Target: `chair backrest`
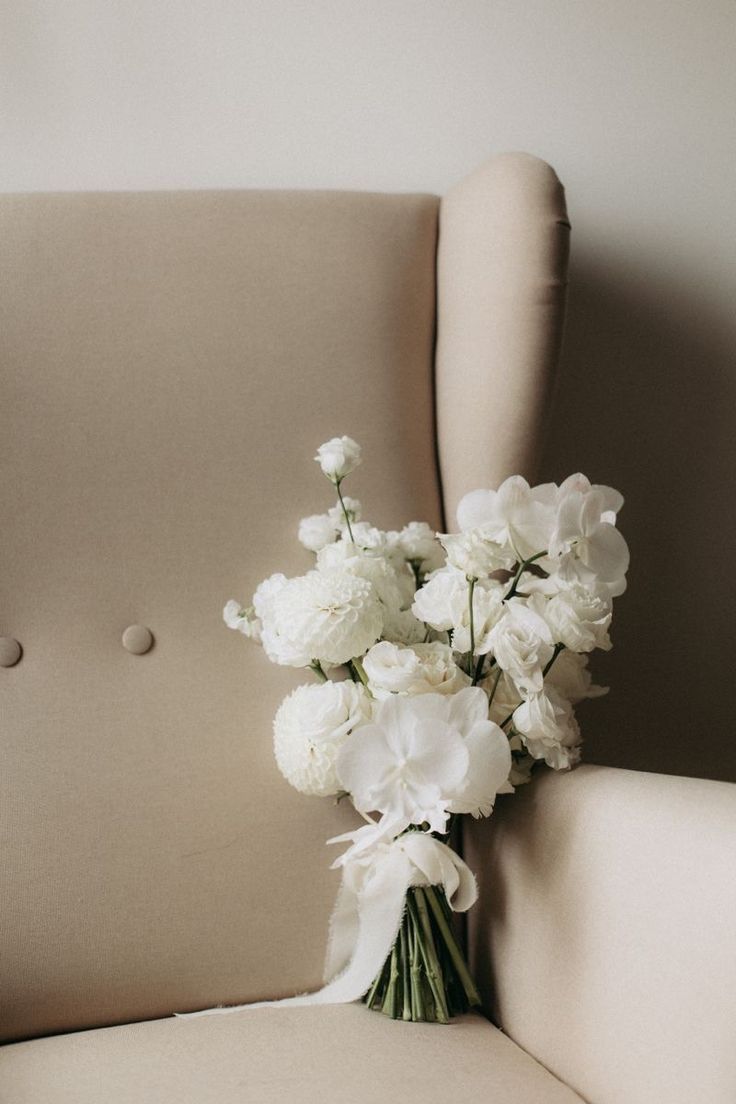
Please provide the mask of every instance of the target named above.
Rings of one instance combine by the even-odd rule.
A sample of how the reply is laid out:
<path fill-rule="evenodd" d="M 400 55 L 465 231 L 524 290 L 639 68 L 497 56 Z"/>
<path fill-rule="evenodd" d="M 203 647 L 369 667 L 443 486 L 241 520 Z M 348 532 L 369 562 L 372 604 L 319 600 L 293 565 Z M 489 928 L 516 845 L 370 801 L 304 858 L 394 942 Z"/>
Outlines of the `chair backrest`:
<path fill-rule="evenodd" d="M 479 876 L 482 897 L 470 916 L 470 946 L 489 1012 L 506 1033 L 582 1096 L 599 1104 L 694 1104 L 731 1104 L 736 1097 L 736 1042 L 734 1008 L 736 985 L 736 879 L 733 860 L 736 835 L 736 785 L 584 765 L 567 776 L 550 772 L 510 798 L 500 798 L 491 821 L 469 825 L 465 835 L 466 857 Z"/>
<path fill-rule="evenodd" d="M 395 528 L 414 518 L 442 524 L 433 388 L 438 198 L 418 195 L 226 192 L 4 196 L 0 199 L 1 451 L 0 633 L 21 643 L 21 661 L 0 669 L 2 923 L 0 1036 L 17 1038 L 291 993 L 319 985 L 327 921 L 337 884 L 324 840 L 354 823 L 347 808 L 296 794 L 278 775 L 271 751 L 271 718 L 280 700 L 305 675 L 276 667 L 221 623 L 221 607 L 230 596 L 246 599 L 265 574 L 303 572 L 311 561 L 294 540 L 298 518 L 331 505 L 328 486 L 310 459 L 321 440 L 343 432 L 361 440 L 366 462 L 350 483 L 373 522 Z M 509 380 L 538 379 L 554 359 L 564 296 L 566 236 L 562 190 L 549 167 L 523 154 L 497 158 L 472 180 L 472 203 L 459 190 L 440 244 L 440 286 L 452 304 L 438 320 L 442 353 L 438 367 L 450 411 L 466 408 L 476 453 L 465 456 L 468 436 L 443 441 L 442 473 L 452 488 L 506 468 L 502 451 L 491 455 L 481 416 Z M 453 336 L 471 306 L 499 334 L 533 327 L 539 340 L 513 339 L 506 361 L 479 356 L 468 382 L 453 366 Z M 154 645 L 142 655 L 125 649 L 122 634 L 135 625 L 149 629 Z M 474 281 L 503 282 L 507 270 L 511 294 L 473 295 Z M 520 289 L 556 287 L 553 310 L 546 290 L 537 315 Z M 453 265 L 465 257 L 464 295 L 452 297 Z M 473 257 L 495 251 L 491 236 L 500 227 L 490 277 Z M 517 411 L 519 434 L 529 432 L 529 413 Z M 518 279 L 519 256 L 538 265 Z"/>

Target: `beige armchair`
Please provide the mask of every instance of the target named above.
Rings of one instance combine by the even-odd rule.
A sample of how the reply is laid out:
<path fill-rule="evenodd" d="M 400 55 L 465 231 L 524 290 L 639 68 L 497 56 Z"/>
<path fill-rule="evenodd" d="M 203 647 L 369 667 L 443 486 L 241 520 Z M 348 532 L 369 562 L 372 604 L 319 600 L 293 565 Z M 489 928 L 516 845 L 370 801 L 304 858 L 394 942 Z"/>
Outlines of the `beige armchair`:
<path fill-rule="evenodd" d="M 271 754 L 270 719 L 291 678 L 222 627 L 220 608 L 276 568 L 296 572 L 306 565 L 289 534 L 301 515 L 323 508 L 324 486 L 308 458 L 321 440 L 341 432 L 360 439 L 368 462 L 350 486 L 377 524 L 389 528 L 416 516 L 439 527 L 464 491 L 533 468 L 558 352 L 564 304 L 568 227 L 562 188 L 549 166 L 524 154 L 495 157 L 447 196 L 240 192 L 5 196 L 1 198 L 2 516 L 0 627 L 2 917 L 0 999 L 0 1100 L 9 1104 L 230 1104 L 290 1101 L 514 1101 L 523 1104 L 726 1104 L 736 1093 L 732 1028 L 734 976 L 733 788 L 589 766 L 565 777 L 543 777 L 466 834 L 465 852 L 483 887 L 467 935 L 491 1019 L 470 1015 L 448 1027 L 394 1023 L 359 1006 L 262 1010 L 185 1021 L 172 1012 L 281 996 L 318 987 L 328 919 L 337 885 L 323 840 L 352 825 L 350 809 L 296 795 L 279 777 Z"/>

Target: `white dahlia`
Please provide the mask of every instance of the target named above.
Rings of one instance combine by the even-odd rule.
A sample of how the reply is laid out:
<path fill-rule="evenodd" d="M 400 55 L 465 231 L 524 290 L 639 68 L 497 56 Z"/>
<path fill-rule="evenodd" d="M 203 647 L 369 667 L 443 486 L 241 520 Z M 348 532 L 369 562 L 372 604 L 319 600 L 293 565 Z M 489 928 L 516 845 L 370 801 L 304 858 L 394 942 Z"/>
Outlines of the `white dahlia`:
<path fill-rule="evenodd" d="M 312 571 L 305 575 L 286 581 L 274 597 L 269 612 L 273 615 L 265 620 L 262 635 L 264 648 L 272 661 L 290 666 L 305 666 L 316 660 L 327 667 L 337 666 L 363 654 L 380 637 L 383 625 L 383 612 L 381 603 L 372 584 L 367 580 L 344 571 Z"/>
<path fill-rule="evenodd" d="M 370 719 L 371 705 L 369 695 L 361 685 L 347 681 L 338 683 L 329 682 L 298 687 L 283 701 L 274 718 L 274 750 L 278 767 L 289 783 L 303 793 L 318 796 L 334 795 L 340 788 L 335 766 L 338 752 L 352 731 Z"/>

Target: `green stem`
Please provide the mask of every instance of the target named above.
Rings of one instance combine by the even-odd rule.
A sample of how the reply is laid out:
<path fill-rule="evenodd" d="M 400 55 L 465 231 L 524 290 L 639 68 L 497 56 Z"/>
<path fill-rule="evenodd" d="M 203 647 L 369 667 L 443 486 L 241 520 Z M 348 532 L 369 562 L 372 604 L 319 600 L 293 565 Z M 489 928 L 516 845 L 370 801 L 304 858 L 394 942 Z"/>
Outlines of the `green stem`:
<path fill-rule="evenodd" d="M 475 686 L 480 682 L 482 675 L 485 658 L 485 655 L 479 655 L 475 668 L 471 685 Z"/>
<path fill-rule="evenodd" d="M 474 616 L 474 606 L 473 599 L 475 586 L 477 581 L 475 577 L 467 576 L 468 586 L 469 627 L 470 641 L 470 648 L 468 656 L 468 673 L 472 672 L 475 647 Z"/>
<path fill-rule="evenodd" d="M 335 484 L 339 502 L 344 516 L 349 537 L 352 543 L 354 541 L 353 535 L 351 527 L 349 514 L 346 508 L 341 491 L 341 480 L 337 480 Z"/>
<path fill-rule="evenodd" d="M 360 681 L 368 689 L 368 677 L 360 660 L 356 658 L 349 662 L 348 666 L 352 668 Z"/>
<path fill-rule="evenodd" d="M 521 561 L 518 568 L 509 590 L 504 596 L 503 601 L 507 601 L 515 595 L 522 575 L 529 565 L 540 559 L 547 554 L 546 549 L 525 560 Z"/>
<path fill-rule="evenodd" d="M 561 652 L 564 649 L 565 645 L 561 643 L 557 643 L 555 646 L 553 655 L 543 669 L 543 677 L 545 677 Z"/>
<path fill-rule="evenodd" d="M 420 941 L 420 948 L 424 958 L 424 963 L 427 977 L 436 1008 L 437 1019 L 441 1022 L 445 1023 L 449 1022 L 449 1012 L 447 1008 L 441 971 L 434 942 L 425 893 L 422 887 L 414 887 L 413 892 L 414 899 L 421 926 L 423 937 Z"/>
<path fill-rule="evenodd" d="M 438 899 L 436 886 L 429 886 L 424 892 L 437 924 L 441 932 L 454 966 L 471 1006 L 481 1005 L 481 998 L 460 950 L 441 904 Z"/>
<path fill-rule="evenodd" d="M 321 682 L 325 682 L 328 680 L 319 660 L 315 659 L 309 666 Z"/>
<path fill-rule="evenodd" d="M 495 679 L 492 690 L 489 696 L 489 710 L 492 705 L 501 676 L 503 672 L 500 666 L 496 674 Z"/>

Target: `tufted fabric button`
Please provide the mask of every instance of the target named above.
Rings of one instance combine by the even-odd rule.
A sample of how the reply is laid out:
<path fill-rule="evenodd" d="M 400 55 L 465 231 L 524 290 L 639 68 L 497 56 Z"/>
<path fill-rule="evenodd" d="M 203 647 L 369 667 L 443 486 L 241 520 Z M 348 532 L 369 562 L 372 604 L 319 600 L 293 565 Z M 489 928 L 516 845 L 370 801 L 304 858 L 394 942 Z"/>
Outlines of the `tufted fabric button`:
<path fill-rule="evenodd" d="M 0 667 L 8 668 L 13 666 L 18 663 L 22 655 L 22 648 L 19 642 L 11 636 L 0 636 Z"/>
<path fill-rule="evenodd" d="M 141 625 L 131 625 L 122 633 L 122 642 L 125 649 L 132 654 L 139 655 L 144 654 L 150 650 L 154 641 L 153 635 L 149 629 Z"/>

